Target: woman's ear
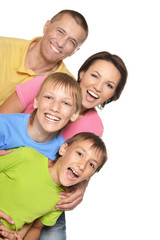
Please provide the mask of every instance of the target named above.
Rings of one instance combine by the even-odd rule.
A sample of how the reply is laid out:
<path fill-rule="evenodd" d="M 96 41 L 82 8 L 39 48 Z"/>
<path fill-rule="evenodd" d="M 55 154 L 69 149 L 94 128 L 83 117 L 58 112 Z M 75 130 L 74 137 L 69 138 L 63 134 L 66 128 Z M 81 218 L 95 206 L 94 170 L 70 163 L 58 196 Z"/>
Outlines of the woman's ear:
<path fill-rule="evenodd" d="M 85 73 L 84 71 L 81 71 L 79 75 L 80 79 L 82 80 Z"/>
<path fill-rule="evenodd" d="M 36 109 L 38 108 L 38 98 L 35 98 L 34 101 L 33 107 Z"/>
<path fill-rule="evenodd" d="M 66 151 L 66 150 L 68 146 L 69 145 L 65 142 L 66 143 L 62 144 L 59 150 L 59 153 L 62 157 Z"/>

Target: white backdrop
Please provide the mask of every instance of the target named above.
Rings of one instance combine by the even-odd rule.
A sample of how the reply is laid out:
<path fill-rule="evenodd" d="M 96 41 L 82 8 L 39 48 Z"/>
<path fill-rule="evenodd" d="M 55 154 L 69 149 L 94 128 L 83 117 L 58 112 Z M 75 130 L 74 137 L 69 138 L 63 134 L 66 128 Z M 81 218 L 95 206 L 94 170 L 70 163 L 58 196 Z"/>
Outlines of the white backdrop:
<path fill-rule="evenodd" d="M 30 39 L 36 36 L 42 35 L 42 30 L 46 20 L 50 18 L 59 11 L 63 9 L 72 9 L 81 12 L 85 17 L 89 25 L 90 32 L 87 40 L 82 47 L 80 51 L 65 61 L 70 71 L 76 75 L 79 68 L 86 58 L 96 52 L 105 50 L 118 55 L 125 61 L 129 73 L 128 82 L 124 91 L 119 101 L 109 104 L 103 111 L 99 113 L 102 118 L 105 128 L 103 139 L 106 143 L 108 150 L 109 159 L 106 165 L 101 172 L 94 176 L 88 187 L 82 204 L 72 211 L 66 213 L 67 221 L 67 232 L 68 240 L 85 240 L 90 239 L 115 240 L 119 239 L 128 240 L 148 240 L 152 239 L 156 240 L 160 240 L 160 200 L 159 191 L 160 175 L 159 177 L 160 159 L 159 148 L 160 130 L 159 126 L 160 120 L 159 107 L 160 69 L 159 65 L 160 47 L 160 39 L 159 30 L 160 21 L 158 1 L 154 0 L 150 1 L 146 0 L 115 0 L 83 1 L 67 0 L 55 1 L 47 0 L 43 1 L 31 0 L 26 1 L 22 0 L 6 0 L 0 2 L 0 8 L 1 12 L 0 17 L 0 35 Z"/>

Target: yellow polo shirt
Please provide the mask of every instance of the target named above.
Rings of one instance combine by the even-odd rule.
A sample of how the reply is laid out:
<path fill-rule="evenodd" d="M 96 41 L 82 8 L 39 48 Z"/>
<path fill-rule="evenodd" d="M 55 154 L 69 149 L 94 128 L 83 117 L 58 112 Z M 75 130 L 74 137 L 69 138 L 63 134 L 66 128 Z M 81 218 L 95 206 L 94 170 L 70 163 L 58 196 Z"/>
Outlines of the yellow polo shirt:
<path fill-rule="evenodd" d="M 15 91 L 16 85 L 17 85 L 26 81 L 36 76 L 35 72 L 25 67 L 25 61 L 28 49 L 31 43 L 35 41 L 39 41 L 41 37 L 37 37 L 31 40 L 17 39 L 16 38 L 0 37 L 0 105 Z M 68 74 L 72 76 L 72 75 L 66 67 L 64 63 L 62 62 L 61 62 L 58 68 L 55 72 L 63 72 Z"/>

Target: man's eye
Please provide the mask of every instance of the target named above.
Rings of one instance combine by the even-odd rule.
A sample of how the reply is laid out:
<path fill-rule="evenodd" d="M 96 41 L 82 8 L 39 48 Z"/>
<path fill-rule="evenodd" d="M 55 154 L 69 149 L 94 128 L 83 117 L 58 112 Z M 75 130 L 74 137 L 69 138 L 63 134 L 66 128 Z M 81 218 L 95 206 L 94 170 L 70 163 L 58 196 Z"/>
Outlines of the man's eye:
<path fill-rule="evenodd" d="M 58 31 L 60 34 L 64 34 L 64 32 L 62 30 L 58 29 Z"/>
<path fill-rule="evenodd" d="M 70 39 L 71 44 L 75 47 L 76 45 L 75 41 L 71 40 Z"/>

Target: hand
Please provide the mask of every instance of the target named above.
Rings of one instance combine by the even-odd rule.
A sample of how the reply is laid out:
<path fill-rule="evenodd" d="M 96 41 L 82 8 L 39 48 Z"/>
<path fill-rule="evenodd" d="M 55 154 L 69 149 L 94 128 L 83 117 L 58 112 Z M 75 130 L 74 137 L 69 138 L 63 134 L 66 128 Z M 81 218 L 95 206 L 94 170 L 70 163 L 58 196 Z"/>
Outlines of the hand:
<path fill-rule="evenodd" d="M 0 156 L 6 155 L 12 152 L 12 150 L 0 150 Z"/>
<path fill-rule="evenodd" d="M 59 210 L 68 211 L 73 210 L 76 206 L 80 204 L 83 199 L 84 194 L 87 186 L 88 184 L 88 180 L 87 182 L 86 180 L 82 182 L 69 188 L 67 188 L 65 192 L 61 192 L 60 195 L 61 200 L 60 200 L 56 206 L 56 209 Z"/>
<path fill-rule="evenodd" d="M 0 240 L 3 239 L 4 240 L 22 240 L 22 237 L 18 234 L 16 232 L 12 233 L 10 233 L 2 231 L 1 234 L 2 234 L 2 238 L 0 236 Z"/>
<path fill-rule="evenodd" d="M 8 239 L 8 238 L 5 238 L 8 234 L 11 234 L 16 233 L 14 231 L 10 230 L 3 225 L 1 221 L 0 222 L 0 234 L 5 237 L 3 238 L 0 237 L 0 239 Z M 14 224 L 13 218 L 12 220 L 11 217 L 6 214 L 2 211 L 0 209 L 0 220 L 2 218 L 6 220 L 8 222 L 12 224 Z M 9 238 L 9 239 L 9 240 L 11 239 L 13 238 Z"/>

